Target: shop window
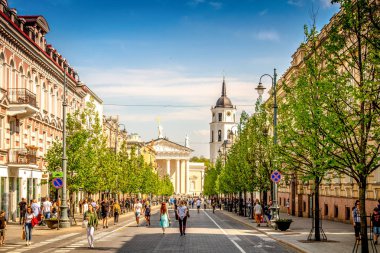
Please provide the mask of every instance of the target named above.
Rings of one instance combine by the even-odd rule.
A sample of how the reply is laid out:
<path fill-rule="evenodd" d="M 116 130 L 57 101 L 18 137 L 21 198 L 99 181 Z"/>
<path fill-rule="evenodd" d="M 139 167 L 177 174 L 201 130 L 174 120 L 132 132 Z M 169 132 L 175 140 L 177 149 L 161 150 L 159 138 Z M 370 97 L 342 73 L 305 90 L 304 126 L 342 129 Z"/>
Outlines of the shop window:
<path fill-rule="evenodd" d="M 350 220 L 350 216 L 351 212 L 350 207 L 345 207 L 345 220 Z"/>
<path fill-rule="evenodd" d="M 329 212 L 328 208 L 328 204 L 324 204 L 324 215 L 327 216 L 328 216 L 328 210 Z"/>
<path fill-rule="evenodd" d="M 334 218 L 338 218 L 338 206 L 336 205 L 334 205 Z"/>
<path fill-rule="evenodd" d="M 307 202 L 303 201 L 303 210 L 305 213 L 306 209 L 306 203 Z"/>
<path fill-rule="evenodd" d="M 283 199 L 279 198 L 280 203 L 278 204 L 281 205 L 281 200 Z"/>

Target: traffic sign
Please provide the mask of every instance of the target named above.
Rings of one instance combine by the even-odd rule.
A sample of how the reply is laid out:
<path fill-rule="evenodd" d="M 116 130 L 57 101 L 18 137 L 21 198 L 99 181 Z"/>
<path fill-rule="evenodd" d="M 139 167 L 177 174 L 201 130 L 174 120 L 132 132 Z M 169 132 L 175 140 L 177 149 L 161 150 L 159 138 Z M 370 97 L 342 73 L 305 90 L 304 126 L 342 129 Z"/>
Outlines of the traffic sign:
<path fill-rule="evenodd" d="M 62 178 L 63 176 L 63 172 L 52 172 L 52 178 L 60 178 L 58 177 Z"/>
<path fill-rule="evenodd" d="M 58 189 L 63 187 L 63 182 L 62 178 L 57 178 L 53 179 L 52 183 L 55 188 Z"/>
<path fill-rule="evenodd" d="M 281 179 L 281 173 L 278 171 L 276 170 L 272 172 L 271 176 L 271 180 L 276 183 L 278 183 Z"/>

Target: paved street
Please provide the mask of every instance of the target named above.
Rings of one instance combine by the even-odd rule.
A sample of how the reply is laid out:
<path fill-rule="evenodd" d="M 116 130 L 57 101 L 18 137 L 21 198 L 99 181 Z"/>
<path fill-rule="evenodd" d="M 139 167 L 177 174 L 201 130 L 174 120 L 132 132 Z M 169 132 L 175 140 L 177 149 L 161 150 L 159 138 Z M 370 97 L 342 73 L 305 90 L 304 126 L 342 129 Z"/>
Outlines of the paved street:
<path fill-rule="evenodd" d="M 293 252 L 292 250 L 257 231 L 218 212 L 214 214 L 209 210 L 200 212 L 198 215 L 196 210 L 191 210 L 186 236 L 180 236 L 178 230 L 178 224 L 174 221 L 173 211 L 170 212 L 172 219 L 172 227 L 168 229 L 164 235 L 159 225 L 159 218 L 156 212 L 152 217 L 152 226 L 148 229 L 143 222 L 140 227 L 136 227 L 135 222 L 131 216 L 117 226 L 112 226 L 112 228 L 107 230 L 102 229 L 96 232 L 95 249 L 88 249 L 84 228 L 80 231 L 71 233 L 63 234 L 47 240 L 38 242 L 28 247 L 24 246 L 24 242 L 6 245 L 6 248 L 1 248 L 0 251 L 15 252 L 40 252 L 38 253 L 50 252 L 62 253 L 69 252 L 272 252 Z"/>

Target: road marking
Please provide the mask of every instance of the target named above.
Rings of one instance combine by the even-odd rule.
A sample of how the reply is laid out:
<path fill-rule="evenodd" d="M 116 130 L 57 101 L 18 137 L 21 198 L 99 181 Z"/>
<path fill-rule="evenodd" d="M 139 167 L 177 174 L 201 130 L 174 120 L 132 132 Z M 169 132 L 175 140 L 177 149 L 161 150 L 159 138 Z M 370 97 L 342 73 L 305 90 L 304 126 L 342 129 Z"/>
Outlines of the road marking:
<path fill-rule="evenodd" d="M 218 223 L 203 210 L 202 210 L 211 221 L 220 229 L 233 244 L 239 249 L 241 253 L 246 253 L 236 242 L 236 241 L 232 239 L 234 238 L 231 238 L 229 234 L 222 228 L 220 227 Z"/>

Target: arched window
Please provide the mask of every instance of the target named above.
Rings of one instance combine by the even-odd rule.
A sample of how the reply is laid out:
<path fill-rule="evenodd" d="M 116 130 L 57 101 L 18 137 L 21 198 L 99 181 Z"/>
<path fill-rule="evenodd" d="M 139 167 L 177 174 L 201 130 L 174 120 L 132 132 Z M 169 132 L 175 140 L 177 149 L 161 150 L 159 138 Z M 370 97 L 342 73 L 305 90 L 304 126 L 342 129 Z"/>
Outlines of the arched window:
<path fill-rule="evenodd" d="M 222 134 L 221 130 L 218 130 L 218 140 L 219 142 L 222 141 Z"/>
<path fill-rule="evenodd" d="M 14 81 L 15 83 L 15 71 L 14 67 L 15 65 L 13 60 L 11 60 L 10 65 L 9 77 L 9 81 L 8 88 L 14 88 L 15 86 Z"/>
<path fill-rule="evenodd" d="M 4 81 L 4 69 L 3 65 L 4 65 L 5 58 L 3 53 L 0 53 L 0 88 L 5 88 Z"/>
<path fill-rule="evenodd" d="M 214 131 L 211 131 L 211 142 L 214 142 Z"/>

